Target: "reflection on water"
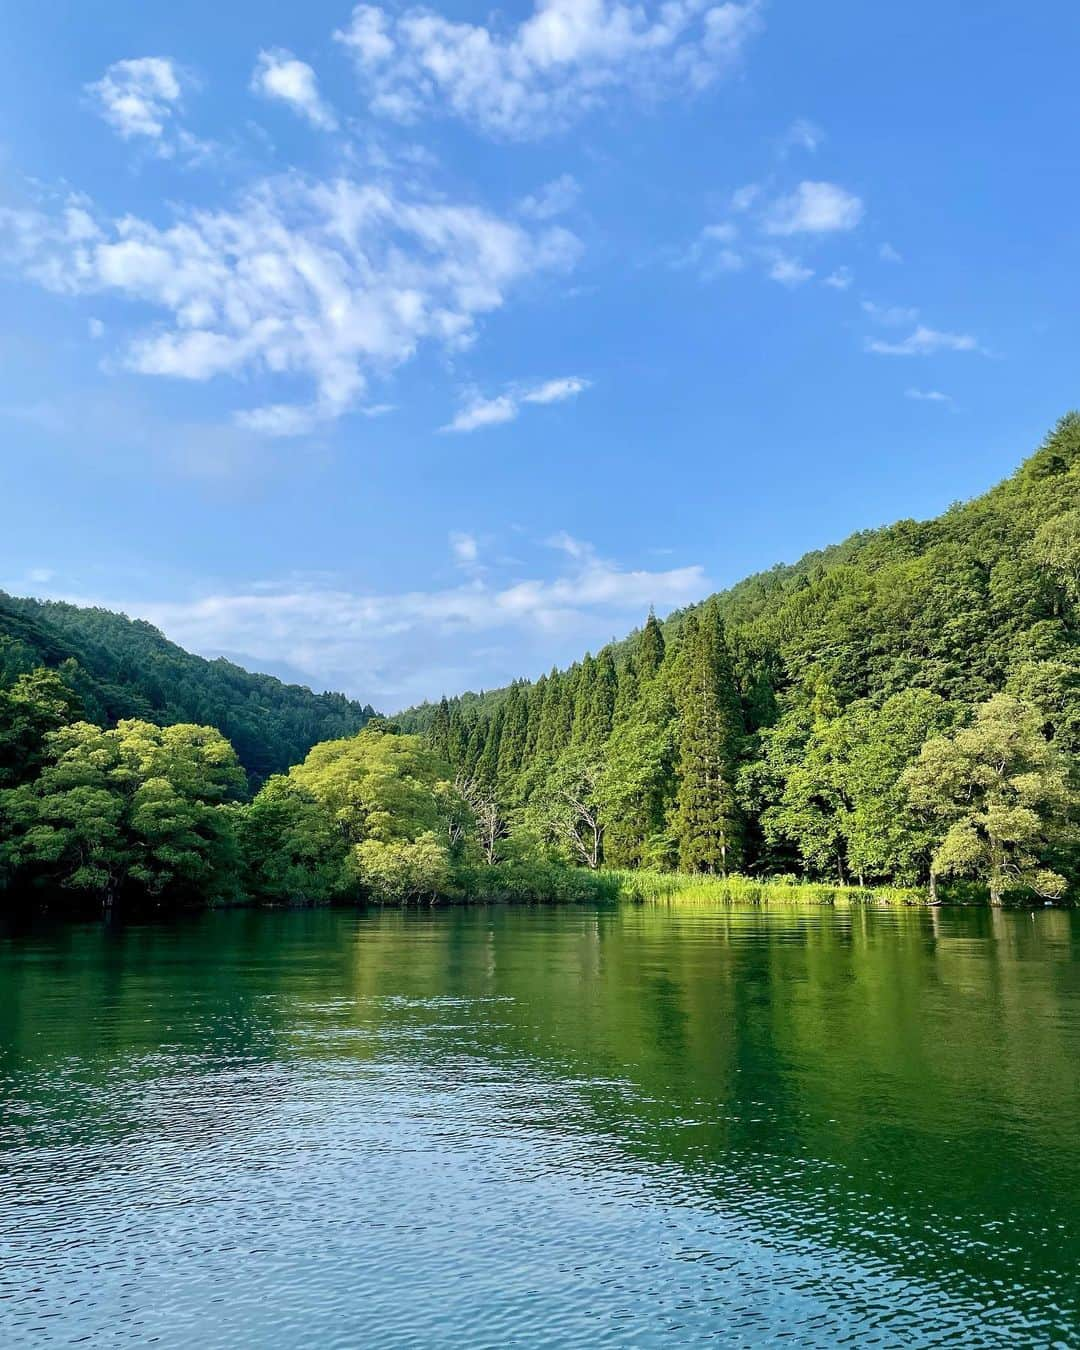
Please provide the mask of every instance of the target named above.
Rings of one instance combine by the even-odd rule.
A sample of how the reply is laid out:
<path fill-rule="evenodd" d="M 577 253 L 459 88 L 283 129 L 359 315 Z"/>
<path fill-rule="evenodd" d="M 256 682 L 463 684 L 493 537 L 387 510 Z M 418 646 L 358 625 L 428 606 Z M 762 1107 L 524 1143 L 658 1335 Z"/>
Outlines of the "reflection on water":
<path fill-rule="evenodd" d="M 228 912 L 159 925 L 45 927 L 0 937 L 0 1344 L 321 1345 L 431 1346 L 729 1344 L 1080 1344 L 1080 916 L 1064 913 L 623 907 L 608 910 L 504 909 L 385 914 Z"/>

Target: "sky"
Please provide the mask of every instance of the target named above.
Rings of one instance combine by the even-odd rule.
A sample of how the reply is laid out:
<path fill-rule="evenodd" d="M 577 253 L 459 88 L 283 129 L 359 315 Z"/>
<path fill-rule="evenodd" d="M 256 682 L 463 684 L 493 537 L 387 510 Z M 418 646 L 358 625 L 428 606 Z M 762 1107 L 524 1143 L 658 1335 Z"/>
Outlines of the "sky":
<path fill-rule="evenodd" d="M 107 607 L 150 620 L 188 649 L 358 697 L 385 711 L 563 665 L 643 622 L 773 564 L 896 518 L 930 516 L 1004 478 L 1080 396 L 1079 7 L 1061 2 L 801 0 L 544 0 L 493 10 L 462 0 L 431 7 L 330 2 L 149 5 L 137 0 L 71 0 L 10 7 L 0 74 L 0 588 Z"/>

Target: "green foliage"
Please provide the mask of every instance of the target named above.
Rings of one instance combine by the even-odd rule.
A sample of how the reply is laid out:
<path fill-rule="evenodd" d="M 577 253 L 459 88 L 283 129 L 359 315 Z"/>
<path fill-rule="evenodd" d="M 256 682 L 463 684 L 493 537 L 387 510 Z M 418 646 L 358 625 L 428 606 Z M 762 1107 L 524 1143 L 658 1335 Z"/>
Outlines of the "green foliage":
<path fill-rule="evenodd" d="M 932 737 L 923 745 L 917 761 L 905 772 L 904 781 L 914 806 L 945 826 L 945 833 L 933 854 L 932 868 L 935 875 L 973 876 L 987 883 L 992 903 L 1000 903 L 1007 888 L 1029 889 L 1049 898 L 1059 898 L 1068 886 L 1064 877 L 1040 863 L 1060 833 L 1059 843 L 1075 843 L 1074 801 L 1065 764 L 1056 746 L 1044 737 L 1037 713 L 1007 694 L 998 694 L 976 709 L 971 724 L 946 735 Z"/>
<path fill-rule="evenodd" d="M 347 894 L 351 880 L 348 847 L 341 829 L 312 793 L 285 776 L 273 776 L 250 803 L 236 810 L 235 822 L 244 868 L 246 892 L 262 902 L 323 904 Z"/>
<path fill-rule="evenodd" d="M 680 865 L 684 871 L 718 872 L 723 875 L 736 868 L 741 853 L 742 821 L 736 794 L 737 765 L 744 734 L 742 712 L 724 627 L 715 598 L 704 605 L 686 655 L 685 676 L 681 691 L 679 756 L 675 822 Z"/>
<path fill-rule="evenodd" d="M 912 802 L 904 777 L 926 742 L 972 716 L 972 710 L 1004 691 L 1024 704 L 1062 764 L 1065 797 L 1075 803 L 1080 731 L 1080 416 L 1070 413 L 1014 476 L 977 499 L 928 522 L 902 521 L 760 574 L 660 624 L 651 613 L 641 632 L 539 682 L 446 701 L 457 738 L 449 744 L 450 766 L 471 776 L 479 765 L 502 813 L 519 832 L 525 826 L 578 863 L 773 874 L 795 872 L 810 880 L 908 886 L 936 882 L 931 863 L 949 828 L 948 819 Z M 1076 887 L 1080 849 L 1061 826 L 1041 827 L 1064 808 L 1045 800 L 1033 808 L 1041 829 L 1023 848 L 1034 861 L 1026 872 L 1052 871 Z M 437 709 L 429 704 L 399 716 L 407 731 L 426 731 Z M 501 748 L 513 701 L 513 753 Z M 517 762 L 524 713 L 524 763 Z M 594 843 L 581 850 L 583 829 Z"/>
<path fill-rule="evenodd" d="M 230 746 L 215 729 L 185 725 L 163 728 L 130 719 L 108 731 L 81 721 L 47 734 L 42 771 L 31 782 L 0 792 L 0 820 L 3 824 L 0 867 L 6 875 L 20 875 L 31 885 L 59 887 L 108 905 L 125 893 L 154 898 L 168 893 L 176 900 L 212 901 L 232 895 L 238 883 L 239 861 L 232 816 L 223 803 L 242 792 L 245 777 Z"/>
<path fill-rule="evenodd" d="M 660 623 L 651 612 L 641 631 L 542 679 L 425 705 L 388 721 L 352 704 L 187 656 L 147 625 L 98 611 L 0 598 L 0 869 L 12 886 L 66 886 L 84 894 L 218 898 L 237 892 L 274 902 L 569 896 L 616 867 L 700 878 L 673 882 L 680 895 L 716 885 L 744 895 L 779 873 L 839 896 L 857 879 L 879 896 L 947 878 L 950 895 L 981 885 L 995 901 L 1020 890 L 1057 899 L 1076 894 L 1080 861 L 1076 824 L 1080 715 L 1080 417 L 1070 414 L 1010 480 L 929 522 L 902 521 L 758 575 Z M 244 805 L 237 758 L 218 730 L 235 726 L 241 761 L 258 776 L 307 754 Z"/>
<path fill-rule="evenodd" d="M 225 660 L 208 661 L 182 650 L 149 624 L 101 609 L 10 597 L 0 591 L 0 685 L 42 666 L 58 671 L 88 719 L 107 728 L 132 717 L 162 725 L 181 722 L 213 725 L 230 741 L 255 784 L 301 759 L 310 747 L 320 740 L 352 734 L 374 715 L 372 710 L 338 694 L 320 693 L 261 674 L 253 674 Z"/>
<path fill-rule="evenodd" d="M 425 901 L 432 903 L 447 893 L 450 877 L 448 851 L 445 843 L 431 831 L 426 831 L 413 841 L 397 839 L 386 841 L 370 838 L 355 846 L 354 863 L 356 874 L 365 893 L 379 903 L 406 903 L 412 901 Z"/>

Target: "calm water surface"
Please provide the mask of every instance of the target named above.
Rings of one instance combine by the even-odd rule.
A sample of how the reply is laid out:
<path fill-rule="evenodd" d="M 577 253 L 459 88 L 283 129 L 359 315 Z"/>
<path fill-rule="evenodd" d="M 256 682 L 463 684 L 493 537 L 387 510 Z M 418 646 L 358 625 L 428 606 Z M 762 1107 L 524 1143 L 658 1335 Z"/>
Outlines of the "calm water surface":
<path fill-rule="evenodd" d="M 883 1345 L 1080 1345 L 1080 916 L 1068 913 L 628 907 L 605 909 L 504 909 L 380 914 L 231 912 L 154 925 L 39 927 L 0 936 L 0 1345 L 369 1346 Z"/>

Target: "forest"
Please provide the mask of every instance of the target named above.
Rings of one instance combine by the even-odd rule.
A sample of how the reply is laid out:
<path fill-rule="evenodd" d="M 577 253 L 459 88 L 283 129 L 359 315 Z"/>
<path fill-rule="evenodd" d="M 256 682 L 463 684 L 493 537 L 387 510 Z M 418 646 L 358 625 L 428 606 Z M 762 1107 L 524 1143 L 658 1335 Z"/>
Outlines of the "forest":
<path fill-rule="evenodd" d="M 351 734 L 361 728 L 375 711 L 337 693 L 316 694 L 306 687 L 284 683 L 272 676 L 252 673 L 224 659 L 207 661 L 170 642 L 151 624 L 103 609 L 12 597 L 0 591 L 0 684 L 40 666 L 62 670 L 65 684 L 77 695 L 82 716 L 107 728 L 123 719 L 137 718 L 163 726 L 184 721 L 212 725 L 230 740 L 253 785 L 299 761 L 317 741 Z"/>
<path fill-rule="evenodd" d="M 0 880 L 10 903 L 168 904 L 593 898 L 708 877 L 905 888 L 933 898 L 1071 902 L 1080 876 L 1078 781 L 1080 746 L 1080 415 L 1070 413 L 1010 479 L 930 522 L 903 521 L 753 577 L 661 622 L 652 613 L 632 636 L 538 679 L 412 708 L 391 722 L 336 696 L 317 695 L 182 653 L 152 628 L 110 614 L 5 598 L 0 697 Z"/>

